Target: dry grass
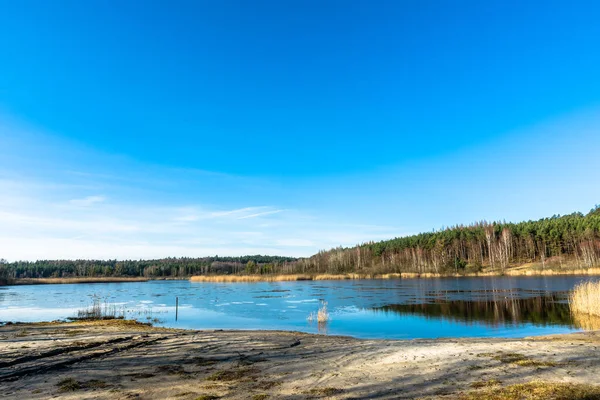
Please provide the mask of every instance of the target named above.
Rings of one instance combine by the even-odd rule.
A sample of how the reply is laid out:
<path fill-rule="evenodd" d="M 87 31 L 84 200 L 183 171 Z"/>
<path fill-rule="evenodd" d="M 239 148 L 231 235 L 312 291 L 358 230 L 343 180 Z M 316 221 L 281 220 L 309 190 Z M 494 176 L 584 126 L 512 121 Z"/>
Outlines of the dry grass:
<path fill-rule="evenodd" d="M 77 278 L 23 278 L 15 280 L 15 284 L 62 284 L 85 283 L 99 283 L 122 282 L 145 282 L 149 280 L 148 278 L 136 277 L 81 277 Z"/>
<path fill-rule="evenodd" d="M 196 282 L 208 282 L 223 283 L 246 282 L 265 282 L 288 281 L 301 281 L 312 280 L 316 281 L 327 280 L 351 280 L 374 279 L 400 279 L 406 277 L 416 277 L 409 273 L 405 274 L 394 273 L 388 274 L 365 274 L 349 273 L 347 274 L 317 274 L 313 275 L 305 274 L 292 274 L 270 275 L 212 275 L 192 276 L 189 281 Z"/>
<path fill-rule="evenodd" d="M 505 272 L 506 275 L 515 276 L 543 276 L 566 275 L 600 275 L 600 268 L 575 268 L 571 269 L 562 269 L 558 270 L 550 269 L 528 269 L 510 270 L 510 269 Z"/>
<path fill-rule="evenodd" d="M 210 381 L 227 382 L 238 381 L 247 378 L 251 375 L 256 373 L 258 371 L 253 368 L 239 368 L 237 369 L 231 369 L 218 371 L 207 377 L 206 380 Z"/>
<path fill-rule="evenodd" d="M 307 318 L 307 321 L 312 323 L 316 320 L 317 321 L 319 325 L 325 324 L 330 321 L 330 317 L 327 306 L 327 302 L 323 301 L 318 311 L 316 312 L 311 312 Z"/>
<path fill-rule="evenodd" d="M 486 389 L 476 390 L 459 395 L 458 399 L 463 400 L 479 400 L 483 399 L 490 400 L 600 400 L 600 387 L 591 385 L 581 384 L 541 382 L 530 382 L 528 383 L 511 385 L 506 387 L 499 387 L 496 385 L 484 386 Z"/>
<path fill-rule="evenodd" d="M 427 272 L 420 273 L 412 272 L 377 274 L 361 274 L 357 273 L 335 274 L 291 274 L 269 275 L 209 275 L 193 276 L 189 279 L 193 282 L 214 282 L 218 283 L 251 282 L 299 281 L 308 280 L 355 280 L 378 279 L 408 279 L 429 278 L 452 277 L 474 277 L 507 275 L 512 276 L 542 276 L 565 275 L 600 275 L 600 268 L 589 268 L 585 269 L 577 268 L 566 268 L 558 270 L 550 269 L 539 269 L 535 268 L 531 265 L 526 265 L 507 269 L 506 271 L 494 270 L 490 270 L 473 273 L 446 274 Z"/>
<path fill-rule="evenodd" d="M 569 299 L 571 310 L 574 314 L 578 314 L 598 316 L 600 317 L 600 282 L 585 282 L 576 286 L 572 292 Z"/>
<path fill-rule="evenodd" d="M 310 275 L 304 275 L 290 274 L 288 275 L 212 275 L 192 276 L 190 279 L 191 282 L 205 282 L 224 283 L 247 282 L 264 282 L 287 281 L 313 280 Z"/>
<path fill-rule="evenodd" d="M 66 378 L 61 380 L 57 385 L 59 392 L 67 392 L 80 390 L 85 389 L 101 389 L 106 387 L 108 385 L 104 381 L 96 380 L 91 380 L 83 382 L 78 381 L 73 378 Z"/>
<path fill-rule="evenodd" d="M 508 364 L 512 364 L 525 367 L 554 367 L 558 365 L 556 362 L 550 361 L 545 361 L 535 360 L 518 353 L 502 352 L 496 353 L 482 353 L 477 355 L 480 357 L 490 357 L 495 360 Z"/>
<path fill-rule="evenodd" d="M 494 387 L 501 384 L 501 382 L 495 379 L 490 379 L 492 380 L 484 381 L 480 381 L 474 382 L 470 385 L 471 387 L 476 389 Z"/>
<path fill-rule="evenodd" d="M 342 393 L 343 391 L 342 389 L 331 387 L 325 387 L 321 388 L 314 388 L 305 393 L 311 396 L 326 397 L 334 396 L 334 395 Z"/>
<path fill-rule="evenodd" d="M 573 313 L 573 320 L 576 327 L 585 330 L 591 331 L 600 330 L 600 317 L 592 315 L 579 313 Z"/>
<path fill-rule="evenodd" d="M 327 302 L 322 302 L 320 307 L 317 313 L 317 322 L 320 323 L 327 323 L 330 319 L 329 313 L 327 307 Z"/>

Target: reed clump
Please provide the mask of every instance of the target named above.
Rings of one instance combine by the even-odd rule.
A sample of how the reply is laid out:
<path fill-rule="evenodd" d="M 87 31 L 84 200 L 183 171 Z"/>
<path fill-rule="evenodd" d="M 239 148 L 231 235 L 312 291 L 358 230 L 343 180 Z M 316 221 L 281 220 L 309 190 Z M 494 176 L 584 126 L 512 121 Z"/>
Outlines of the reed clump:
<path fill-rule="evenodd" d="M 317 313 L 317 320 L 318 324 L 327 323 L 330 319 L 329 313 L 327 307 L 327 301 L 326 303 L 325 301 L 321 303 L 321 307 L 319 309 Z"/>
<path fill-rule="evenodd" d="M 336 280 L 352 280 L 375 279 L 395 279 L 419 277 L 419 274 L 406 273 L 372 274 L 346 273 L 348 274 L 290 274 L 268 275 L 210 275 L 192 276 L 190 279 L 191 282 L 229 283 L 238 282 L 265 282 L 288 281 L 313 281 Z"/>
<path fill-rule="evenodd" d="M 583 282 L 575 287 L 573 291 L 571 292 L 569 300 L 571 310 L 573 314 L 585 314 L 600 317 L 600 282 Z"/>
<path fill-rule="evenodd" d="M 200 282 L 223 283 L 246 282 L 264 282 L 287 281 L 293 281 L 312 280 L 311 275 L 295 274 L 283 274 L 279 275 L 212 275 L 192 276 L 190 279 L 191 282 Z"/>
<path fill-rule="evenodd" d="M 21 278 L 14 280 L 13 284 L 24 285 L 47 284 L 64 284 L 87 283 L 107 283 L 130 282 L 145 282 L 149 280 L 148 278 L 140 277 L 68 277 L 64 278 Z"/>
<path fill-rule="evenodd" d="M 314 312 L 315 311 L 311 312 L 307 318 L 307 321 L 311 323 L 315 321 L 320 325 L 325 324 L 330 321 L 330 317 L 327 306 L 327 302 L 323 301 L 322 301 L 318 311 Z"/>
<path fill-rule="evenodd" d="M 77 317 L 70 319 L 83 320 L 92 320 L 123 319 L 125 312 L 124 308 L 119 310 L 116 305 L 109 303 L 106 299 L 103 303 L 100 298 L 94 295 L 93 299 L 93 303 L 88 307 L 77 311 Z"/>

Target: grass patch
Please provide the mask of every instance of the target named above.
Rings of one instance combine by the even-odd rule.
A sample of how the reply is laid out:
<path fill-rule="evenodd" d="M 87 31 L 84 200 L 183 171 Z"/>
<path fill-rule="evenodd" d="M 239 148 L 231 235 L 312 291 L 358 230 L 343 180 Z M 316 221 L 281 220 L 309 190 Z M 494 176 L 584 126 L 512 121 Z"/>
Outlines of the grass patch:
<path fill-rule="evenodd" d="M 87 332 L 84 330 L 73 329 L 75 330 L 70 330 L 66 332 L 65 331 L 65 335 L 70 336 L 76 336 L 78 335 Z"/>
<path fill-rule="evenodd" d="M 551 361 L 541 361 L 532 359 L 522 354 L 518 353 L 511 353 L 499 352 L 497 353 L 481 353 L 476 356 L 479 357 L 489 357 L 500 362 L 508 364 L 512 364 L 520 366 L 535 367 L 554 367 L 559 365 L 558 363 Z"/>
<path fill-rule="evenodd" d="M 308 391 L 307 393 L 312 396 L 326 397 L 331 396 L 342 393 L 343 391 L 342 389 L 331 387 L 325 387 L 323 388 L 314 388 Z"/>
<path fill-rule="evenodd" d="M 151 378 L 157 375 L 153 374 L 154 373 L 139 373 L 137 374 L 132 375 L 132 378 L 137 379 L 144 379 Z"/>
<path fill-rule="evenodd" d="M 218 371 L 207 377 L 206 380 L 213 381 L 222 382 L 226 382 L 237 381 L 247 377 L 257 371 L 251 368 L 239 368 L 237 369 L 231 369 Z"/>
<path fill-rule="evenodd" d="M 514 365 L 533 367 L 553 367 L 557 366 L 557 362 L 547 361 L 541 361 L 532 359 L 518 353 L 500 353 L 491 358 L 499 361 L 503 363 L 516 364 Z"/>
<path fill-rule="evenodd" d="M 493 387 L 501 384 L 501 382 L 495 379 L 490 379 L 492 380 L 484 381 L 480 381 L 474 382 L 470 385 L 471 387 L 476 389 L 489 387 Z"/>
<path fill-rule="evenodd" d="M 269 396 L 266 394 L 256 394 L 251 397 L 252 400 L 266 400 Z"/>
<path fill-rule="evenodd" d="M 528 382 L 530 383 L 512 385 L 505 387 L 492 386 L 459 395 L 459 400 L 479 400 L 483 399 L 490 400 L 600 400 L 600 387 L 591 385 L 581 384 L 558 383 L 544 382 Z"/>
<path fill-rule="evenodd" d="M 104 381 L 98 380 L 91 380 L 82 382 L 78 381 L 73 378 L 65 378 L 58 383 L 57 386 L 60 392 L 67 392 L 80 390 L 87 389 L 99 389 L 107 387 L 107 385 Z"/>
<path fill-rule="evenodd" d="M 218 362 L 215 360 L 209 359 L 202 357 L 196 357 L 192 359 L 188 361 L 188 362 L 197 366 L 210 366 L 215 364 Z"/>
<path fill-rule="evenodd" d="M 220 398 L 219 396 L 210 394 L 206 394 L 195 398 L 194 400 L 215 400 Z"/>
<path fill-rule="evenodd" d="M 75 391 L 82 389 L 82 387 L 81 383 L 73 378 L 66 378 L 62 380 L 57 384 L 60 392 L 64 392 Z"/>
<path fill-rule="evenodd" d="M 187 373 L 186 372 L 182 366 L 176 365 L 162 365 L 157 367 L 156 366 L 156 371 L 160 373 L 165 373 L 173 375 L 184 375 Z"/>

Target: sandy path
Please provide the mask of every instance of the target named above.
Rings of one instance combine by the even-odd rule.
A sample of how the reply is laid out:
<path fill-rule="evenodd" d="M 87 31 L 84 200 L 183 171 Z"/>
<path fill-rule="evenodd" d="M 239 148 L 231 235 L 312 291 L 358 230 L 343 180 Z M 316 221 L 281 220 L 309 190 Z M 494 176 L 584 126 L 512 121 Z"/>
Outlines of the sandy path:
<path fill-rule="evenodd" d="M 62 398 L 67 399 L 207 399 L 214 398 L 247 399 L 368 398 L 375 399 L 455 396 L 459 393 L 473 390 L 471 384 L 496 379 L 505 385 L 536 380 L 552 382 L 600 383 L 600 335 L 593 333 L 526 339 L 418 340 L 406 341 L 368 340 L 287 332 L 263 331 L 185 331 L 154 328 L 117 322 L 111 323 L 21 324 L 0 327 L 0 397 L 20 399 Z"/>

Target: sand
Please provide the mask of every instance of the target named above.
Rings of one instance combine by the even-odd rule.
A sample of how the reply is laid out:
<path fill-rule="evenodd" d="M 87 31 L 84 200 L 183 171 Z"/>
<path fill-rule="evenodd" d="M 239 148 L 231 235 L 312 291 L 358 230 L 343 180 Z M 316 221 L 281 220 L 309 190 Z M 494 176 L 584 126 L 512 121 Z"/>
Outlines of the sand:
<path fill-rule="evenodd" d="M 475 387 L 495 379 L 502 385 L 533 381 L 585 383 L 600 383 L 600 334 L 595 332 L 521 339 L 366 340 L 344 337 L 273 331 L 198 331 L 155 328 L 125 321 L 102 322 L 13 324 L 0 327 L 0 397 L 19 399 L 215 399 L 294 399 L 327 398 L 335 399 L 460 398 L 460 394 L 475 391 Z"/>

